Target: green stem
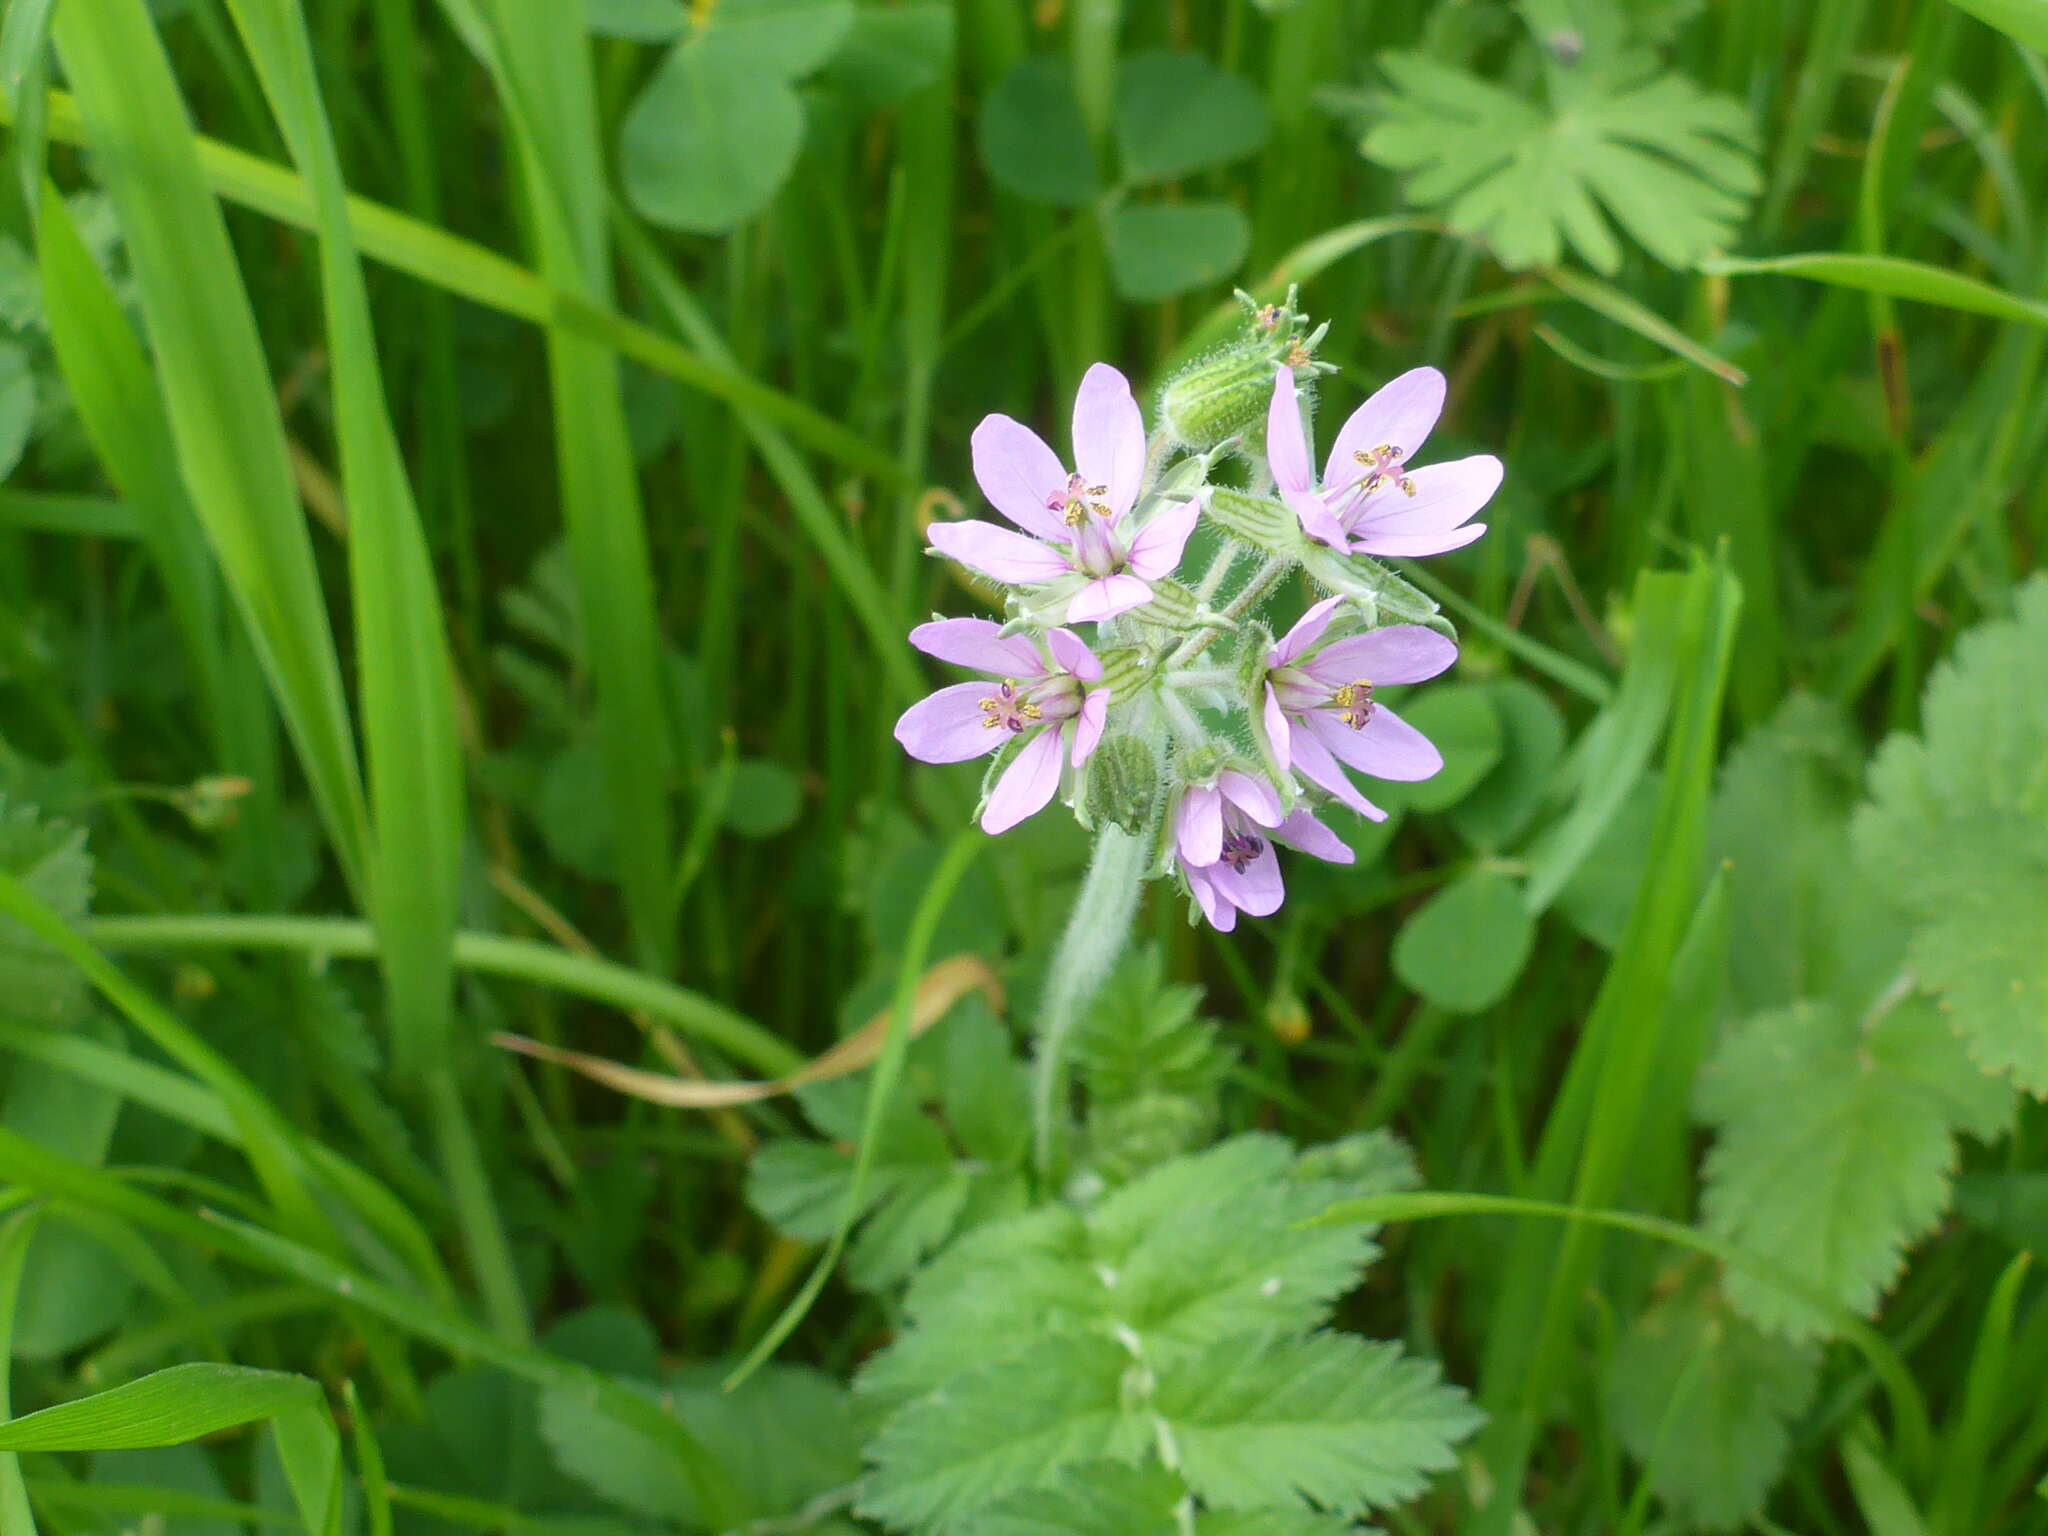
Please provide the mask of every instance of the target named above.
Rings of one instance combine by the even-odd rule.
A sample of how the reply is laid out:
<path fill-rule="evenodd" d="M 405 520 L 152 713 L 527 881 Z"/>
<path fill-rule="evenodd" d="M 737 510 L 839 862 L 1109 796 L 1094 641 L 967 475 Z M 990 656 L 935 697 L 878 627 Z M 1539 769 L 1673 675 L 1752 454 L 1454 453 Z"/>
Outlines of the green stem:
<path fill-rule="evenodd" d="M 547 986 L 581 995 L 676 1025 L 770 1076 L 786 1074 L 802 1064 L 804 1057 L 751 1019 L 708 998 L 641 971 L 533 941 L 465 931 L 456 936 L 454 956 L 459 969 Z M 279 916 L 174 915 L 95 919 L 86 926 L 87 937 L 98 947 L 113 950 L 176 950 L 196 948 L 293 950 L 344 958 L 374 958 L 377 942 L 368 922 Z"/>
<path fill-rule="evenodd" d="M 483 1294 L 484 1308 L 495 1332 L 513 1343 L 526 1344 L 531 1340 L 528 1312 L 512 1255 L 491 1189 L 490 1177 L 479 1148 L 459 1089 L 450 1073 L 439 1071 L 430 1074 L 425 1082 L 442 1166 L 475 1280 Z"/>
<path fill-rule="evenodd" d="M 1143 882 L 1147 840 L 1110 825 L 1099 832 L 1090 869 L 1050 966 L 1041 1014 L 1034 1086 L 1035 1158 L 1040 1174 L 1049 1178 L 1056 1164 L 1065 1074 L 1065 1055 L 1072 1029 L 1126 944 Z"/>

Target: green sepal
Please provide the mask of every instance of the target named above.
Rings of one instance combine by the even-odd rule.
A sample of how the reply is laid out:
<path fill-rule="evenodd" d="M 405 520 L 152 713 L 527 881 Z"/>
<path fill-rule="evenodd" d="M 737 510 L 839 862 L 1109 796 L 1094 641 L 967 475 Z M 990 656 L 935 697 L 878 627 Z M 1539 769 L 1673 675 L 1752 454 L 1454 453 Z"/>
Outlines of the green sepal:
<path fill-rule="evenodd" d="M 1211 490 L 1207 513 L 1215 524 L 1230 535 L 1275 557 L 1295 561 L 1305 560 L 1312 550 L 1293 511 L 1280 501 L 1220 486 Z"/>
<path fill-rule="evenodd" d="M 1455 627 L 1442 616 L 1438 605 L 1411 584 L 1368 557 L 1344 555 L 1304 540 L 1309 545 L 1301 560 L 1305 573 L 1322 586 L 1351 599 L 1358 607 L 1367 629 L 1396 624 L 1418 624 L 1456 640 Z"/>

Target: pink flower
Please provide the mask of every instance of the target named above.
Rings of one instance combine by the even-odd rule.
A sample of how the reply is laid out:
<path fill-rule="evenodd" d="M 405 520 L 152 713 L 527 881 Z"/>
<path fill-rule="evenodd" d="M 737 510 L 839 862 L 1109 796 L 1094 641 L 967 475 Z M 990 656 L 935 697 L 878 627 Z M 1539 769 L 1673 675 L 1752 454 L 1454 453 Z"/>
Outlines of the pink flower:
<path fill-rule="evenodd" d="M 1384 780 L 1409 781 L 1429 778 L 1442 768 L 1442 757 L 1428 739 L 1372 696 L 1375 686 L 1419 682 L 1445 671 L 1458 658 L 1456 643 L 1421 625 L 1395 625 L 1346 636 L 1325 644 L 1322 640 L 1341 597 L 1330 597 L 1313 606 L 1267 654 L 1263 727 L 1276 764 L 1283 771 L 1294 769 L 1348 807 L 1374 820 L 1384 820 L 1387 813 L 1363 798 L 1339 763 Z"/>
<path fill-rule="evenodd" d="M 1221 932 L 1232 931 L 1239 911 L 1254 916 L 1269 916 L 1283 903 L 1285 890 L 1272 842 L 1277 841 L 1332 863 L 1348 864 L 1355 860 L 1354 852 L 1306 810 L 1283 816 L 1280 801 L 1271 786 L 1247 774 L 1228 769 L 1213 786 L 1190 786 L 1184 793 L 1176 818 L 1176 854 L 1184 879 L 1208 921 Z"/>
<path fill-rule="evenodd" d="M 1022 534 L 980 520 L 933 524 L 927 532 L 933 547 L 963 564 L 1010 586 L 1035 586 L 1075 575 L 1084 579 L 1064 610 L 1068 623 L 1101 620 L 1145 604 L 1152 596 L 1151 584 L 1174 572 L 1200 512 L 1195 500 L 1162 509 L 1129 537 L 1119 526 L 1138 498 L 1146 457 L 1146 439 L 1140 410 L 1122 373 L 1099 362 L 1087 371 L 1074 402 L 1072 432 L 1076 469 L 1070 473 L 1035 431 L 1004 415 L 989 415 L 977 427 L 972 440 L 974 472 L 985 496 Z"/>
<path fill-rule="evenodd" d="M 1433 367 L 1415 368 L 1384 385 L 1348 418 L 1332 445 L 1320 485 L 1313 480 L 1310 445 L 1302 423 L 1291 369 L 1280 367 L 1269 409 L 1267 456 L 1277 489 L 1311 538 L 1341 551 L 1384 556 L 1428 556 L 1464 546 L 1484 533 L 1487 525 L 1466 523 L 1492 498 L 1504 474 L 1499 460 L 1487 454 L 1411 470 L 1408 466 L 1440 415 L 1445 395 L 1445 377 Z"/>
<path fill-rule="evenodd" d="M 1053 629 L 1045 635 L 1045 652 L 1025 636 L 1001 636 L 1001 626 L 986 619 L 956 618 L 921 624 L 909 635 L 912 645 L 940 659 L 987 674 L 987 679 L 944 687 L 907 710 L 897 721 L 894 736 L 914 758 L 931 763 L 953 763 L 986 755 L 1021 737 L 1021 748 L 1002 773 L 988 799 L 980 824 L 991 834 L 1003 832 L 1045 807 L 1058 789 L 1064 762 L 1081 767 L 1102 737 L 1109 700 L 1108 689 L 1083 687 L 1101 678 L 1103 668 L 1085 643 L 1068 629 Z"/>

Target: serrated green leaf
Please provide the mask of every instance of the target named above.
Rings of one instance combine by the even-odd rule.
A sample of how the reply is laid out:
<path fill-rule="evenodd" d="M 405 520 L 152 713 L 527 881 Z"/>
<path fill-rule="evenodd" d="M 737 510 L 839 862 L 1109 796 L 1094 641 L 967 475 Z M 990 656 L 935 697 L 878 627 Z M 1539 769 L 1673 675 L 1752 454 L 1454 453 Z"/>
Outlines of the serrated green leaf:
<path fill-rule="evenodd" d="M 1881 750 L 1870 772 L 1871 802 L 1857 812 L 1852 832 L 1860 866 L 1914 921 L 1907 963 L 1922 985 L 1939 994 L 1978 1063 L 1990 1071 L 2011 1071 L 2016 1082 L 2037 1095 L 2048 1095 L 2048 887 L 2048 690 L 2040 687 L 2040 657 L 2048 652 L 2048 576 L 2037 575 L 2017 595 L 2015 618 L 1984 624 L 1964 636 L 1929 681 L 1924 701 L 1922 737 L 1893 736 Z"/>
<path fill-rule="evenodd" d="M 1854 1311 L 1869 1311 L 1896 1276 L 1906 1247 L 1928 1232 L 1947 1205 L 1959 1129 L 1984 1138 L 2000 1134 L 2013 1114 L 2013 1089 L 1974 1064 L 1947 1020 L 1923 999 L 1906 997 L 1867 1026 L 1840 1004 L 1806 1002 L 1751 1018 L 1726 1041 L 1699 1079 L 1695 1109 L 1721 1133 L 1705 1164 L 1704 1222 L 1710 1231 L 1762 1256 Z M 1828 1321 L 1780 1289 L 1737 1270 L 1728 1277 L 1728 1296 L 1746 1315 L 1767 1330 L 1800 1340 L 1826 1334 Z"/>
<path fill-rule="evenodd" d="M 1077 205 L 1091 200 L 1099 190 L 1098 172 L 1067 71 L 1055 61 L 1043 57 L 1020 59 L 984 98 L 978 120 L 978 140 L 982 161 L 996 185 L 1020 198 L 1059 205 Z"/>
<path fill-rule="evenodd" d="M 1818 1384 L 1819 1354 L 1816 1348 L 1766 1336 L 1735 1312 L 1715 1289 L 1695 1278 L 1647 1307 L 1622 1336 L 1608 1364 L 1606 1391 L 1615 1431 L 1638 1462 L 1643 1463 L 1661 1500 L 1690 1523 L 1716 1530 L 1740 1526 L 1758 1513 L 1787 1459 L 1790 1423 L 1804 1412 Z"/>
<path fill-rule="evenodd" d="M 1516 882 L 1494 873 L 1476 872 L 1460 878 L 1436 894 L 1405 922 L 1392 948 L 1394 968 L 1403 983 L 1435 1005 L 1461 1014 L 1485 1011 L 1507 994 L 1529 958 L 1536 926 Z"/>
<path fill-rule="evenodd" d="M 1242 212 L 1231 203 L 1193 202 L 1124 205 L 1116 209 L 1103 224 L 1112 275 L 1120 295 L 1134 302 L 1158 301 L 1224 279 L 1238 270 L 1249 246 L 1250 227 Z"/>
<path fill-rule="evenodd" d="M 1188 1483 L 1208 1506 L 1227 1509 L 1283 1508 L 1300 1498 L 1319 1508 L 1351 1512 L 1401 1502 L 1424 1490 L 1430 1476 L 1455 1465 L 1454 1446 L 1478 1427 L 1482 1417 L 1460 1390 L 1442 1383 L 1434 1364 L 1403 1358 L 1399 1347 L 1337 1334 L 1321 1334 L 1256 1350 L 1237 1337 L 1161 1373 L 1155 1408 L 1171 1429 Z"/>
<path fill-rule="evenodd" d="M 913 1401 L 891 1416 L 869 1448 L 874 1470 L 858 1507 L 867 1516 L 917 1531 L 948 1532 L 970 1529 L 967 1516 L 1010 1495 L 1047 1485 L 1064 1469 L 1090 1460 L 1135 1460 L 1150 1445 L 1150 1426 L 1124 1410 L 1124 1380 L 1133 1362 L 1124 1347 L 1102 1336 L 1027 1337 L 1031 1350 L 1029 1370 L 999 1363 L 950 1382 L 945 1392 Z"/>
<path fill-rule="evenodd" d="M 965 1536 L 1179 1536 L 1175 1511 L 1186 1492 L 1183 1480 L 1154 1460 L 1141 1463 L 1099 1462 L 1073 1467 L 1047 1486 L 1009 1497 L 965 1525 Z"/>
<path fill-rule="evenodd" d="M 1337 1198 L 1397 1186 L 1408 1164 L 1364 1145 L 1296 1160 L 1283 1139 L 1249 1134 L 1161 1165 L 1103 1198 L 1088 1212 L 1057 1204 L 991 1224 L 957 1242 L 915 1278 L 904 1303 L 911 1326 L 862 1372 L 861 1390 L 894 1401 L 932 1391 L 991 1360 L 991 1351 L 1029 1352 L 1046 1337 L 1121 1331 L 1136 1339 L 1152 1363 L 1171 1360 L 1248 1331 L 1299 1332 L 1319 1323 L 1375 1253 L 1367 1229 L 1305 1229 L 1300 1225 Z M 1018 1368 L 1028 1369 L 1033 1355 L 1022 1353 Z"/>
<path fill-rule="evenodd" d="M 1865 882 L 1850 874 L 1848 818 L 1863 770 L 1863 747 L 1841 706 L 1795 693 L 1768 722 L 1751 731 L 1727 758 L 1713 807 L 1710 852 L 1729 878 L 1731 943 L 1728 973 L 1731 1001 L 1739 1015 L 1784 1005 L 1805 996 L 1873 996 L 1897 970 L 1905 928 Z"/>
<path fill-rule="evenodd" d="M 1610 217 L 1664 264 L 1681 269 L 1729 241 L 1761 181 L 1750 149 L 1753 133 L 1744 109 L 1732 99 L 1708 94 L 1680 74 L 1658 74 L 1653 60 L 1639 53 L 1585 62 L 1552 78 L 1564 81 L 1544 107 L 1421 54 L 1393 53 L 1381 59 L 1390 85 L 1384 116 L 1362 142 L 1366 157 L 1408 175 L 1407 198 L 1415 205 L 1442 209 L 1454 229 L 1483 239 L 1510 268 L 1556 264 L 1567 244 L 1602 274 L 1616 271 L 1622 254 Z"/>
<path fill-rule="evenodd" d="M 1115 124 L 1124 179 L 1136 185 L 1163 182 L 1250 155 L 1264 144 L 1269 126 L 1260 94 L 1244 80 L 1220 70 L 1199 55 L 1151 49 L 1124 58 L 1118 68 Z"/>

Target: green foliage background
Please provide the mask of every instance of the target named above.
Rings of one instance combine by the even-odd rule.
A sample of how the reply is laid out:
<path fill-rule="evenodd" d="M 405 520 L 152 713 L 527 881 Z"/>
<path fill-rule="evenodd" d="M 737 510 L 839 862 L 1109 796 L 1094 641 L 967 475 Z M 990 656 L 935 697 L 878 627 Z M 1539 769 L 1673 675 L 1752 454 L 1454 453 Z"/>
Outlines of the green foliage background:
<path fill-rule="evenodd" d="M 980 1536 L 1334 1536 L 1340 1532 L 2048 1533 L 2048 981 L 2048 0 L 7 0 L 0 30 L 0 984 L 0 1533 L 927 1532 Z M 1403 572 L 1460 630 L 1460 669 L 1403 707 L 1448 761 L 1377 824 L 1341 818 L 1356 868 L 1291 867 L 1284 911 L 1219 937 L 1155 885 L 1132 949 L 1074 1033 L 1059 1178 L 1032 1155 L 1032 1029 L 1089 844 L 1052 815 L 993 842 L 968 829 L 965 773 L 907 763 L 888 726 L 929 684 L 903 633 L 981 597 L 921 551 L 930 520 L 975 513 L 967 435 L 998 409 L 1049 430 L 1091 361 L 1122 366 L 1144 398 L 1291 285 L 1327 331 L 1326 418 L 1418 362 L 1450 376 L 1443 445 L 1507 462 L 1485 540 Z M 736 1106 L 650 1104 L 499 1047 L 589 1053 L 678 1079 L 778 1079 L 868 1025 L 872 1067 Z M 1313 566 L 1271 601 L 1280 626 L 1338 572 Z"/>

